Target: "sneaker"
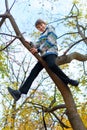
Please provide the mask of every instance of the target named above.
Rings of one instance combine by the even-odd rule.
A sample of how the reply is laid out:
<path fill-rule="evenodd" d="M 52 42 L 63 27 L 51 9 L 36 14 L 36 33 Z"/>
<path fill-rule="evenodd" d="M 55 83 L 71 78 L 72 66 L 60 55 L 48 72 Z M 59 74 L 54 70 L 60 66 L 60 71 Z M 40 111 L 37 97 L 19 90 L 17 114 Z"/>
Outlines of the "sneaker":
<path fill-rule="evenodd" d="M 74 86 L 78 86 L 79 84 L 80 83 L 76 80 L 74 80 L 70 79 L 69 81 L 69 85 L 70 84 Z"/>
<path fill-rule="evenodd" d="M 8 87 L 8 90 L 11 95 L 14 99 L 15 101 L 19 100 L 19 99 L 21 96 L 21 92 L 18 90 L 13 90 L 12 88 Z"/>

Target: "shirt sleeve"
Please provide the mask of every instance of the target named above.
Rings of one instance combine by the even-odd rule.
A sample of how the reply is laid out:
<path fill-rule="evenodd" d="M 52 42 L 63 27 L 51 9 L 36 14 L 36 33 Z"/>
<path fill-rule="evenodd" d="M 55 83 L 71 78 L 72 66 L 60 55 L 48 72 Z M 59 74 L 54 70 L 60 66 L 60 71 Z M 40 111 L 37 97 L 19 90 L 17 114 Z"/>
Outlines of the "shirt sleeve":
<path fill-rule="evenodd" d="M 56 29 L 52 26 L 48 26 L 47 39 L 47 40 L 53 44 L 57 41 L 57 36 L 55 30 Z"/>
<path fill-rule="evenodd" d="M 35 47 L 36 47 L 38 52 L 41 52 L 40 45 L 41 45 L 41 41 L 38 39 L 39 40 L 35 42 Z"/>

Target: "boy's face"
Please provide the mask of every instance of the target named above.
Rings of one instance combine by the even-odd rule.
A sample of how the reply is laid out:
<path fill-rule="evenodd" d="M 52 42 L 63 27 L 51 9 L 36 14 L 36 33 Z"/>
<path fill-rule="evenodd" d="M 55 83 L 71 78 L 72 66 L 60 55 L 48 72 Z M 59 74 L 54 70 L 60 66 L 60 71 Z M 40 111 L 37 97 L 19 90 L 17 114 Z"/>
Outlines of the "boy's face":
<path fill-rule="evenodd" d="M 40 25 L 39 23 L 36 27 L 40 32 L 44 32 L 46 28 L 46 24 L 42 23 Z"/>

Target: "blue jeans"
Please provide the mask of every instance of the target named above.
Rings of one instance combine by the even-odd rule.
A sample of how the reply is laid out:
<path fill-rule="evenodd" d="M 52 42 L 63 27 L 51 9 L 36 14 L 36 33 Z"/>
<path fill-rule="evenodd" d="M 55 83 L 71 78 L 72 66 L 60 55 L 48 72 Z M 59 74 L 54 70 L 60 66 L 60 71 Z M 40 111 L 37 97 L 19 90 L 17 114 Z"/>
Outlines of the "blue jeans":
<path fill-rule="evenodd" d="M 64 72 L 57 66 L 55 62 L 57 57 L 55 54 L 49 54 L 49 55 L 42 57 L 44 59 L 48 66 L 51 70 L 53 72 L 66 84 L 67 84 L 69 80 L 68 75 L 67 77 L 65 73 L 64 75 Z M 40 62 L 37 62 L 33 69 L 32 69 L 30 74 L 27 78 L 23 85 L 19 88 L 20 92 L 24 94 L 28 94 L 27 93 L 30 88 L 32 83 L 42 69 L 44 68 Z"/>

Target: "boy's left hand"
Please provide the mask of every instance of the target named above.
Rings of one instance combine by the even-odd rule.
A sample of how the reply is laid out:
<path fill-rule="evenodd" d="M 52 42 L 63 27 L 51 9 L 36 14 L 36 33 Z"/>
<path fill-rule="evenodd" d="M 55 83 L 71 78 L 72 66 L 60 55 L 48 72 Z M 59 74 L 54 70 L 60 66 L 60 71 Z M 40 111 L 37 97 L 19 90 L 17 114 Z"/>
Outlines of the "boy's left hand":
<path fill-rule="evenodd" d="M 38 52 L 36 48 L 34 47 L 33 46 L 30 50 L 31 53 L 34 54 Z"/>

